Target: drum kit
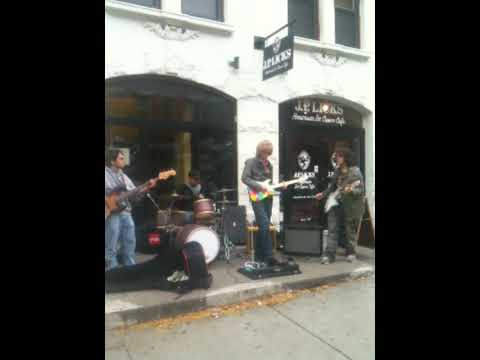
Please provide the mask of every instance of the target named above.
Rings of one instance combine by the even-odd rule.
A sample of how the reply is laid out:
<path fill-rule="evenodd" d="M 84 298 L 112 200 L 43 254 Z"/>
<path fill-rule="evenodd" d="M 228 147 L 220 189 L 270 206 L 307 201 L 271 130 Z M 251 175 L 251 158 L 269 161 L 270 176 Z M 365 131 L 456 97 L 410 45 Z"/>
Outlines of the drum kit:
<path fill-rule="evenodd" d="M 168 235 L 168 242 L 170 247 L 180 250 L 184 244 L 193 241 L 200 243 L 203 248 L 207 265 L 215 260 L 223 249 L 225 259 L 230 262 L 231 251 L 236 247 L 229 239 L 223 228 L 223 218 L 225 209 L 230 205 L 236 204 L 236 202 L 227 199 L 227 194 L 236 190 L 234 189 L 223 189 L 217 191 L 212 194 L 214 198 L 220 197 L 222 200 L 215 201 L 209 198 L 201 198 L 193 202 L 193 213 L 188 211 L 182 211 L 174 209 L 174 205 L 177 200 L 193 200 L 195 199 L 174 193 L 168 197 L 171 201 L 170 206 L 166 209 L 161 209 L 148 193 L 147 196 L 157 208 L 156 219 L 156 226 L 157 230 L 164 232 Z"/>

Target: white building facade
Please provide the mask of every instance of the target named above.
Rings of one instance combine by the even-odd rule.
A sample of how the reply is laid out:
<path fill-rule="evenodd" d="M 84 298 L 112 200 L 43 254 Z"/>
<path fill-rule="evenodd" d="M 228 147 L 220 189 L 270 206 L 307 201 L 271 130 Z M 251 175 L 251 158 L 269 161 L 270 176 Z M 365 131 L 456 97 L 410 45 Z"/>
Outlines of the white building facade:
<path fill-rule="evenodd" d="M 317 99 L 348 108 L 359 114 L 363 133 L 362 148 L 367 196 L 373 220 L 375 216 L 375 0 L 347 1 L 325 0 L 310 1 L 268 0 L 195 0 L 127 1 L 105 0 L 105 80 L 152 73 L 206 86 L 230 97 L 235 103 L 236 141 L 236 180 L 239 204 L 247 205 L 248 218 L 253 217 L 246 189 L 240 178 L 245 160 L 254 155 L 256 143 L 266 138 L 274 143 L 274 152 L 271 158 L 274 168 L 274 181 L 285 171 L 280 168 L 282 141 L 289 136 L 288 132 L 282 136 L 280 121 L 281 104 L 300 99 Z M 266 36 L 290 21 L 294 10 L 298 14 L 310 14 L 311 30 L 307 23 L 303 30 L 312 32 L 310 38 L 295 35 L 293 69 L 266 81 L 262 80 L 263 51 L 254 48 L 254 38 Z M 340 44 L 338 33 L 342 11 L 351 9 L 354 20 L 354 47 Z M 272 218 L 274 224 L 279 224 L 283 218 L 279 200 L 274 202 Z M 203 3 L 206 16 L 197 5 Z M 238 56 L 238 66 L 231 65 Z M 301 16 L 295 20 L 301 24 L 303 20 Z"/>

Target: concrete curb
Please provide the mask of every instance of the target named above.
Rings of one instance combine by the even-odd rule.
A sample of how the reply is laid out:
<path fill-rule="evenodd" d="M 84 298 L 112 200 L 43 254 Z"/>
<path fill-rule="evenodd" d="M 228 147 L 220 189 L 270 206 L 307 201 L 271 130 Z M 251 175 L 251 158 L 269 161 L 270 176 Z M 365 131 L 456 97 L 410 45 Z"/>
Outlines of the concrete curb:
<path fill-rule="evenodd" d="M 252 283 L 246 283 L 238 284 L 212 291 L 199 293 L 195 298 L 175 301 L 148 307 L 134 307 L 130 309 L 105 314 L 105 331 L 109 331 L 124 327 L 173 316 L 185 313 L 199 311 L 209 308 L 237 303 L 242 301 L 291 289 L 292 290 L 311 288 L 346 280 L 374 275 L 374 267 L 365 265 L 351 272 L 345 272 L 333 275 L 313 277 L 312 278 L 296 280 L 291 278 L 284 282 L 275 282 L 267 280 L 259 281 Z"/>

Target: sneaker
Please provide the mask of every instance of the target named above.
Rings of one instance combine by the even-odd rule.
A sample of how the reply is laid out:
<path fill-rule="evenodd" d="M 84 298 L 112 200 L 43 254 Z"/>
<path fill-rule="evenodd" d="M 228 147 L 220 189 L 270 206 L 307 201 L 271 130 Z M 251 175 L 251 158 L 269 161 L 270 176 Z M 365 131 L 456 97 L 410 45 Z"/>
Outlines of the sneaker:
<path fill-rule="evenodd" d="M 356 255 L 352 254 L 350 255 L 348 255 L 346 259 L 347 259 L 347 261 L 351 263 L 352 262 L 356 260 Z"/>
<path fill-rule="evenodd" d="M 321 264 L 330 264 L 330 259 L 326 256 L 325 256 L 321 258 Z"/>

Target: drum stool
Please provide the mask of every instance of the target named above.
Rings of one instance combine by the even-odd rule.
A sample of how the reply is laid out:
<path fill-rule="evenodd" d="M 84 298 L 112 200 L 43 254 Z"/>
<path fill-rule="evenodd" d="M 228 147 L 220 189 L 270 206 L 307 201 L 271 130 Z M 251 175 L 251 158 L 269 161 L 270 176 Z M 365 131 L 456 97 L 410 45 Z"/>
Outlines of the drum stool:
<path fill-rule="evenodd" d="M 254 237 L 256 232 L 258 232 L 259 228 L 258 226 L 248 226 L 247 229 L 247 233 L 246 246 L 247 254 L 251 255 L 252 262 L 253 260 L 254 262 L 255 250 Z M 275 254 L 277 251 L 277 233 L 276 228 L 274 225 L 270 225 L 269 229 L 272 241 L 273 253 Z"/>

